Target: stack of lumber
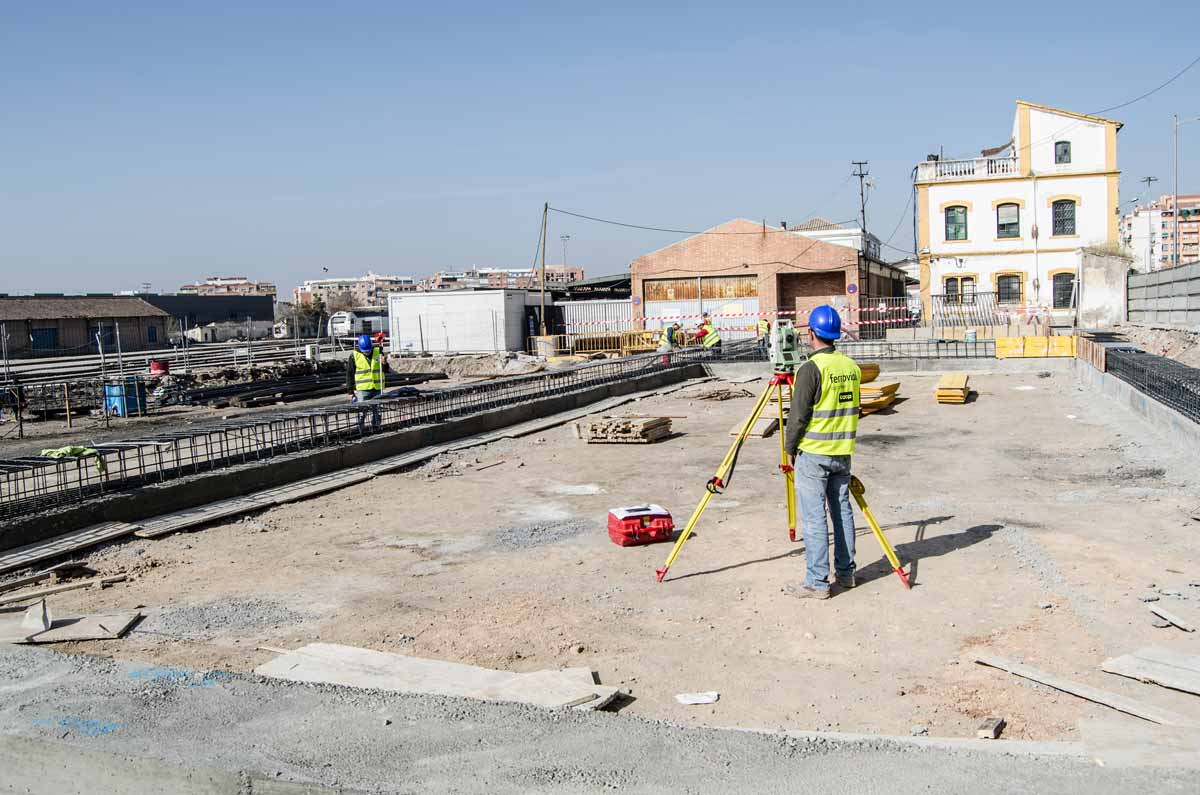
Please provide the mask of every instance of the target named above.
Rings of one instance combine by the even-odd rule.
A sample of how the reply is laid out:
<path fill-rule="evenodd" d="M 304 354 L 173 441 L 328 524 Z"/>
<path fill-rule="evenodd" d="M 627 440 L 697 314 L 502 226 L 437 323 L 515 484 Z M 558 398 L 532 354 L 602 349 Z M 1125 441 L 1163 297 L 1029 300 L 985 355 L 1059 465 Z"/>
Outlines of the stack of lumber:
<path fill-rule="evenodd" d="M 575 424 L 576 435 L 589 443 L 652 443 L 671 436 L 671 419 L 666 417 L 639 418 L 601 417 L 594 419 L 589 419 Z"/>
<path fill-rule="evenodd" d="M 962 404 L 966 402 L 968 393 L 968 376 L 963 373 L 949 373 L 940 378 L 935 392 L 935 396 L 938 403 L 945 403 Z"/>
<path fill-rule="evenodd" d="M 880 365 L 877 363 L 859 363 L 861 374 L 861 384 L 865 384 L 874 381 L 878 376 L 880 372 Z"/>
<path fill-rule="evenodd" d="M 860 386 L 860 405 L 861 411 L 864 415 L 873 413 L 889 406 L 894 402 L 900 385 L 899 380 L 889 382 L 878 382 Z"/>

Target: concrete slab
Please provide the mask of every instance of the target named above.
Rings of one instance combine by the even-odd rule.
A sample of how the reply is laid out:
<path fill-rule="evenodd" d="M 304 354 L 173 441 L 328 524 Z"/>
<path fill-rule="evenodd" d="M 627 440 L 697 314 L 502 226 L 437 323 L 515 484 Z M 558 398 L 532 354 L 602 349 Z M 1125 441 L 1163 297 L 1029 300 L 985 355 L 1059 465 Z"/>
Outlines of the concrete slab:
<path fill-rule="evenodd" d="M 36 644 L 91 640 L 104 640 L 120 638 L 142 615 L 139 611 L 99 614 L 55 619 L 48 627 L 29 636 L 24 642 Z"/>

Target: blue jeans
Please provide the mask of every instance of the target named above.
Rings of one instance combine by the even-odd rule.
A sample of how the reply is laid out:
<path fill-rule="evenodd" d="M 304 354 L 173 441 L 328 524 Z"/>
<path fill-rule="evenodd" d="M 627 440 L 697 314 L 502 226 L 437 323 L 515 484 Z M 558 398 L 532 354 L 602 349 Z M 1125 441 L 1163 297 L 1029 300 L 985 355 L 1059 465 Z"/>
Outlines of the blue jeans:
<path fill-rule="evenodd" d="M 806 587 L 824 590 L 829 588 L 829 546 L 826 505 L 832 520 L 834 540 L 834 563 L 837 576 L 848 577 L 855 573 L 855 524 L 849 489 L 851 456 L 832 456 L 799 452 L 795 464 L 795 479 L 799 500 L 806 556 Z"/>

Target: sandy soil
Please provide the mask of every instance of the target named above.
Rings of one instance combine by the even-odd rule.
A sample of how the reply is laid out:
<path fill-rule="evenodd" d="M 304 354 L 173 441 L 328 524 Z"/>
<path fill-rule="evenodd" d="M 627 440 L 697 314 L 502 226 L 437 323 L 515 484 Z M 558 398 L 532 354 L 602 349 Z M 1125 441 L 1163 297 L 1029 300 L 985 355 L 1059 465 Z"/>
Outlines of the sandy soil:
<path fill-rule="evenodd" d="M 1122 336 L 1145 351 L 1170 358 L 1192 367 L 1200 367 L 1200 333 L 1171 329 L 1150 328 L 1128 325 L 1123 325 L 1115 328 Z"/>
<path fill-rule="evenodd" d="M 973 652 L 989 651 L 1200 718 L 1193 697 L 1101 673 L 1103 657 L 1152 643 L 1188 650 L 1191 636 L 1152 627 L 1142 595 L 1153 590 L 1170 609 L 1200 618 L 1200 567 L 1191 510 L 1198 504 L 1195 463 L 1119 409 L 1080 389 L 1068 373 L 1044 379 L 1032 374 L 971 376 L 977 399 L 959 407 L 934 403 L 934 376 L 904 376 L 896 410 L 865 418 L 855 468 L 902 559 L 911 563 L 916 586 L 907 592 L 885 564 L 865 522 L 857 533 L 861 585 L 826 602 L 796 599 L 788 590 L 802 579 L 804 547 L 787 541 L 777 437 L 748 442 L 729 491 L 715 500 L 663 585 L 654 581 L 670 545 L 621 548 L 610 543 L 602 526 L 609 507 L 657 501 L 683 523 L 730 442 L 727 430 L 750 410 L 752 400 L 698 401 L 711 384 L 632 404 L 618 412 L 673 415 L 678 437 L 655 445 L 585 445 L 566 427 L 481 448 L 343 491 L 188 534 L 116 545 L 90 556 L 97 569 L 136 573 L 134 580 L 100 592 L 72 592 L 53 597 L 58 614 L 144 606 L 150 617 L 125 640 L 72 645 L 75 650 L 175 664 L 247 671 L 272 656 L 257 646 L 293 647 L 316 639 L 517 670 L 589 664 L 605 683 L 630 689 L 627 712 L 692 724 L 900 733 L 919 723 L 935 735 L 972 736 L 982 716 L 1004 715 L 1012 738 L 1070 739 L 1077 719 L 1104 709 L 972 663 Z M 721 701 L 709 707 L 680 706 L 675 693 L 717 689 Z"/>

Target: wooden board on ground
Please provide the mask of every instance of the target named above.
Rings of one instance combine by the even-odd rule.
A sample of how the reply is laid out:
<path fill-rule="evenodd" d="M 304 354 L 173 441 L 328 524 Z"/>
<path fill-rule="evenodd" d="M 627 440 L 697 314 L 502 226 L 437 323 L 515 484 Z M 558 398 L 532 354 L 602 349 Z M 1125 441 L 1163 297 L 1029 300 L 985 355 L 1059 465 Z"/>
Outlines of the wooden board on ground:
<path fill-rule="evenodd" d="M 599 417 L 575 423 L 575 436 L 590 443 L 650 443 L 672 436 L 671 419 L 666 417 L 637 418 Z"/>
<path fill-rule="evenodd" d="M 1200 695 L 1200 655 L 1190 655 L 1158 647 L 1145 647 L 1132 653 L 1105 660 L 1100 667 L 1106 672 L 1139 680 L 1190 693 Z"/>
<path fill-rule="evenodd" d="M 891 395 L 896 393 L 900 386 L 900 381 L 892 381 L 890 382 L 880 382 L 866 386 L 860 387 L 860 394 L 864 399 L 869 395 Z"/>
<path fill-rule="evenodd" d="M 140 525 L 121 522 L 106 522 L 7 551 L 0 556 L 0 573 L 30 566 L 40 561 L 67 554 L 73 551 L 132 534 L 139 529 Z"/>
<path fill-rule="evenodd" d="M 118 574 L 51 586 L 20 594 L 8 595 L 0 598 L 0 605 L 20 603 L 67 591 L 91 587 L 98 587 L 102 588 L 108 585 L 126 580 L 128 575 Z"/>
<path fill-rule="evenodd" d="M 860 385 L 874 381 L 879 375 L 881 366 L 877 363 L 869 362 L 867 363 L 859 363 L 861 374 Z"/>
<path fill-rule="evenodd" d="M 268 508 L 275 504 L 269 497 L 261 497 L 254 494 L 231 498 L 144 520 L 141 528 L 134 533 L 141 538 L 154 538 L 238 515 Z"/>
<path fill-rule="evenodd" d="M 255 669 L 257 675 L 302 682 L 324 683 L 401 692 L 463 697 L 492 701 L 510 701 L 551 708 L 572 707 L 596 710 L 616 696 L 616 689 L 585 683 L 578 672 L 540 671 L 529 675 L 332 644 L 312 643 L 271 660 Z"/>
<path fill-rule="evenodd" d="M 1195 632 L 1196 628 L 1193 624 L 1172 612 L 1160 607 L 1153 605 L 1149 605 L 1150 612 L 1157 616 L 1163 620 L 1186 632 Z"/>
<path fill-rule="evenodd" d="M 779 422 L 777 417 L 772 417 L 760 416 L 755 422 L 748 435 L 748 438 L 766 438 L 772 435 L 778 428 Z M 729 435 L 736 438 L 741 432 L 746 423 L 744 419 L 730 429 Z"/>
<path fill-rule="evenodd" d="M 99 614 L 54 619 L 49 629 L 35 634 L 26 639 L 24 643 L 37 644 L 74 641 L 119 639 L 142 615 L 139 611 L 117 613 Z"/>
<path fill-rule="evenodd" d="M 935 391 L 935 397 L 938 403 L 965 403 L 969 392 L 968 382 L 969 378 L 967 374 L 961 373 L 950 373 L 944 375 L 940 378 Z"/>
<path fill-rule="evenodd" d="M 975 658 L 975 662 L 1009 672 L 1017 676 L 1041 683 L 1050 687 L 1154 723 L 1183 726 L 1196 725 L 1196 721 L 1183 715 L 1081 683 L 1065 679 L 1024 664 L 1008 660 L 994 655 L 978 654 Z"/>
<path fill-rule="evenodd" d="M 1200 727 L 1158 726 L 1126 719 L 1109 718 L 1102 720 L 1079 720 L 1079 729 L 1086 750 L 1090 757 L 1106 767 L 1142 767 L 1200 768 Z"/>
<path fill-rule="evenodd" d="M 860 404 L 860 409 L 862 414 L 867 415 L 871 414 L 889 406 L 895 401 L 896 394 L 886 394 L 870 399 L 862 398 Z"/>

